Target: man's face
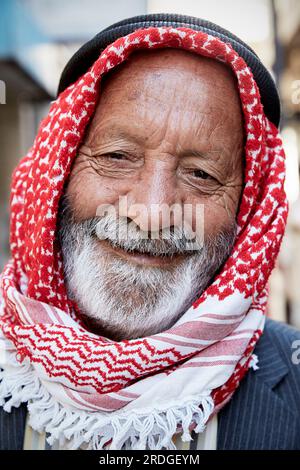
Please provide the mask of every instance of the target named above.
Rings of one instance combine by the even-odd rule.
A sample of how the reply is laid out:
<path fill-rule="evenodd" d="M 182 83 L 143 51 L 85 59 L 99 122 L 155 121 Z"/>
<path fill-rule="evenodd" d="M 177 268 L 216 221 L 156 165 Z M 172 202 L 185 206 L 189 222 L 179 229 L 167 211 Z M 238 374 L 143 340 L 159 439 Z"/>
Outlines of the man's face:
<path fill-rule="evenodd" d="M 65 211 L 61 213 L 61 237 L 67 285 L 70 295 L 78 304 L 96 331 L 120 339 L 155 333 L 172 325 L 190 304 L 205 288 L 217 270 L 228 256 L 235 237 L 235 220 L 242 188 L 243 123 L 239 98 L 233 75 L 223 64 L 182 51 L 165 49 L 151 52 L 136 53 L 106 79 L 101 92 L 101 99 L 73 167 L 66 193 Z M 179 232 L 174 231 L 172 240 L 133 241 L 133 237 L 123 244 L 113 243 L 111 237 L 102 235 L 117 225 L 130 225 L 135 234 L 158 232 L 176 225 L 176 220 L 171 217 L 167 225 L 159 213 L 161 206 L 170 207 L 174 205 L 204 208 L 204 248 L 191 252 L 178 245 Z M 104 205 L 115 206 L 118 221 L 103 217 L 98 231 L 99 207 Z M 195 230 L 197 210 L 192 210 L 191 227 Z M 119 205 L 120 198 L 125 198 L 127 207 Z"/>

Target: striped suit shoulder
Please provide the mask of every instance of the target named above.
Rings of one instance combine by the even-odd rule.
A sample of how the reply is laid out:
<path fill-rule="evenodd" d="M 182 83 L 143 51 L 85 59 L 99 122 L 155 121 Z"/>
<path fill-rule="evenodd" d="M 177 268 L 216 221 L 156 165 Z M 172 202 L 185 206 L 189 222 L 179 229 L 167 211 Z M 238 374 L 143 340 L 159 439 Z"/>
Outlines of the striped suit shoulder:
<path fill-rule="evenodd" d="M 230 401 L 219 414 L 217 444 L 217 449 L 234 449 L 238 450 L 249 449 L 257 450 L 268 449 L 300 449 L 300 331 L 285 324 L 268 319 L 265 330 L 254 351 L 259 360 L 259 368 L 256 372 L 250 369 Z"/>

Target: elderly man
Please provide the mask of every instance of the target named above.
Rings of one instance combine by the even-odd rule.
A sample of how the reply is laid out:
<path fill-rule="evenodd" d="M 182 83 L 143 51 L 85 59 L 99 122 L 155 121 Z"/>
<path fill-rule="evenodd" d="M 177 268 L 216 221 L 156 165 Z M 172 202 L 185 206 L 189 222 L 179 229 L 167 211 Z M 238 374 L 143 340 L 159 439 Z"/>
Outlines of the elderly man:
<path fill-rule="evenodd" d="M 266 319 L 266 283 L 276 260 L 286 222 L 287 206 L 284 190 L 284 154 L 278 133 L 279 105 L 275 84 L 254 53 L 242 41 L 216 26 L 198 19 L 173 15 L 154 15 L 122 21 L 99 34 L 72 58 L 62 75 L 58 98 L 41 126 L 33 147 L 14 172 L 11 201 L 11 259 L 1 277 L 3 301 L 1 320 L 1 448 L 169 449 L 300 449 L 300 373 L 298 351 L 300 332 Z"/>

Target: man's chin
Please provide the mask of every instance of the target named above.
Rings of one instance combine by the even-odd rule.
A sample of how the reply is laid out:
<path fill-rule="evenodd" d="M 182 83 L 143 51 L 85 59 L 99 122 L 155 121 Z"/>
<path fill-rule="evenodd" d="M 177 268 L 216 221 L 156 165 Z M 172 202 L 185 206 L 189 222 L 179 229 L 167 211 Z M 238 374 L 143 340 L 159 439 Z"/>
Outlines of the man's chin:
<path fill-rule="evenodd" d="M 123 330 L 123 328 L 119 325 L 111 325 L 102 322 L 98 319 L 91 318 L 90 316 L 83 316 L 83 320 L 88 330 L 95 334 L 108 340 L 120 342 L 121 341 L 132 340 L 155 334 L 160 331 L 154 328 L 150 331 L 145 331 L 141 329 L 133 331 L 127 329 Z"/>

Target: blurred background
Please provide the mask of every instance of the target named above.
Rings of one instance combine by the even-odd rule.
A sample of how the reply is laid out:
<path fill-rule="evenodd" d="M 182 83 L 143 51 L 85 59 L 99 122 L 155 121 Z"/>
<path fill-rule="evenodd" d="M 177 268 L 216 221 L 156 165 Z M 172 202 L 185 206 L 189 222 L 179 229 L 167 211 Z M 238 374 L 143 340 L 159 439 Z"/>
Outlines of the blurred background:
<path fill-rule="evenodd" d="M 287 156 L 287 171 L 286 188 L 290 204 L 290 211 L 288 227 L 277 266 L 270 281 L 269 315 L 278 320 L 286 321 L 300 328 L 300 207 L 299 184 L 300 124 L 300 0 L 123 0 L 4 0 L 0 0 L 0 232 L 0 272 L 9 255 L 9 214 L 8 203 L 11 171 L 33 142 L 39 122 L 47 112 L 50 102 L 55 99 L 59 77 L 64 66 L 72 54 L 85 42 L 105 27 L 124 18 L 147 13 L 172 12 L 196 16 L 215 22 L 236 34 L 253 48 L 272 73 L 279 87 L 283 109 L 281 129 Z"/>

